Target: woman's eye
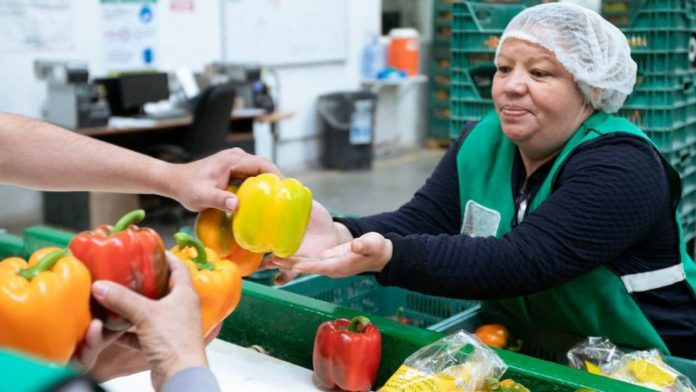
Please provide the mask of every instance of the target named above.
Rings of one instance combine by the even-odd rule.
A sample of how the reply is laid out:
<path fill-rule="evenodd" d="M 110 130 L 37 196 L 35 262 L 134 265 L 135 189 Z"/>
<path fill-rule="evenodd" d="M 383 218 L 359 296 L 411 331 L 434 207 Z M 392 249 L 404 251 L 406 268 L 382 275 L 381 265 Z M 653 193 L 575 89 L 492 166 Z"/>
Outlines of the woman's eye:
<path fill-rule="evenodd" d="M 532 76 L 540 78 L 542 78 L 550 75 L 547 72 L 539 70 L 533 70 L 530 72 Z"/>
<path fill-rule="evenodd" d="M 508 66 L 498 66 L 497 68 L 497 72 L 502 73 L 506 73 L 510 71 L 510 67 Z"/>

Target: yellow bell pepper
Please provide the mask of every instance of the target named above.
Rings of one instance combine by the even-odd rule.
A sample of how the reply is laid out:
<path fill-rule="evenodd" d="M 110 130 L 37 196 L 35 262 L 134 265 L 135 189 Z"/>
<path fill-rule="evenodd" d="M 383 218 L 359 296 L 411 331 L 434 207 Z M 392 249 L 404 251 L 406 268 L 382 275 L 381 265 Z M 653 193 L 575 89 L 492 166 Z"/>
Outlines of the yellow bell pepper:
<path fill-rule="evenodd" d="M 241 298 L 242 277 L 237 266 L 229 260 L 220 260 L 215 251 L 204 247 L 200 241 L 185 233 L 176 233 L 175 237 L 178 245 L 170 250 L 185 263 L 189 270 L 194 288 L 199 297 L 201 307 L 203 336 L 208 336 L 211 331 L 235 309 Z"/>
<path fill-rule="evenodd" d="M 239 200 L 239 208 L 235 215 L 233 223 L 233 232 L 235 240 L 243 248 L 256 253 L 273 253 L 279 257 L 288 257 L 294 254 L 300 246 L 309 221 L 312 202 L 312 196 L 311 191 L 298 181 L 291 178 L 282 180 L 276 175 L 269 173 L 266 173 L 246 179 L 242 184 L 237 192 Z"/>
<path fill-rule="evenodd" d="M 7 258 L 0 262 L 0 330 L 0 346 L 14 349 L 37 356 L 45 360 L 64 363 L 70 359 L 78 343 L 83 340 L 91 319 L 89 304 L 91 289 L 91 277 L 86 267 L 65 249 L 50 247 L 38 250 L 32 254 L 28 262 L 18 257 Z"/>

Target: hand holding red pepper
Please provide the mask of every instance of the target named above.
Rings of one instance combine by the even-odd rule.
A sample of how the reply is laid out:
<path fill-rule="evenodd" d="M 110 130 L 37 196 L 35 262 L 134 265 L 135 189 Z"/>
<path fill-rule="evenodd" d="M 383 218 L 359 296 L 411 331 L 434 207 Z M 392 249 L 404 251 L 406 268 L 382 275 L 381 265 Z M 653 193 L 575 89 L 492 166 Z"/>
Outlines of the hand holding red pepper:
<path fill-rule="evenodd" d="M 91 232 L 87 231 L 77 234 L 70 243 L 69 248 L 75 257 L 82 261 L 89 270 L 93 281 L 102 280 L 111 280 L 151 299 L 159 299 L 168 292 L 169 269 L 165 258 L 163 242 L 157 233 L 149 228 L 139 228 L 133 224 L 141 221 L 145 214 L 143 210 L 135 210 L 123 216 L 113 228 L 108 225 L 100 225 Z M 96 302 L 91 302 L 93 314 L 104 321 L 105 328 L 116 331 L 125 329 L 130 326 L 128 321 L 109 311 Z"/>
<path fill-rule="evenodd" d="M 369 391 L 375 381 L 381 358 L 381 335 L 378 329 L 365 316 L 357 316 L 351 320 L 341 319 L 323 323 L 319 326 L 315 339 L 313 357 L 314 379 L 321 387 L 331 389 L 337 387 L 347 391 Z"/>

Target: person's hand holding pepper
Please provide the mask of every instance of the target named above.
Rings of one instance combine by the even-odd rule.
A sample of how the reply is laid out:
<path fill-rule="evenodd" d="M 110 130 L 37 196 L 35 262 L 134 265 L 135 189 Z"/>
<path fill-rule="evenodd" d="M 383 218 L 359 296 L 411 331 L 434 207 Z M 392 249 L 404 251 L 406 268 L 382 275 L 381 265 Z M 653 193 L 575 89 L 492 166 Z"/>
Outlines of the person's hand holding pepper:
<path fill-rule="evenodd" d="M 275 260 L 274 264 L 286 273 L 295 274 L 301 273 L 326 275 L 334 278 L 352 276 L 364 272 L 380 272 L 392 257 L 392 242 L 385 238 L 381 234 L 370 232 L 358 238 L 326 250 L 322 251 L 317 255 L 301 256 L 295 256 L 282 260 Z"/>
<path fill-rule="evenodd" d="M 187 368 L 208 366 L 204 350 L 205 343 L 201 335 L 201 317 L 198 296 L 193 288 L 187 267 L 168 251 L 167 258 L 171 271 L 171 290 L 168 295 L 157 301 L 150 300 L 118 284 L 108 281 L 98 281 L 93 284 L 93 295 L 101 304 L 130 321 L 134 327 L 134 332 L 127 332 L 118 339 L 118 343 L 133 347 L 143 352 L 152 370 L 152 381 L 156 390 L 160 390 L 162 384 L 177 372 Z"/>
<path fill-rule="evenodd" d="M 257 175 L 266 172 L 274 173 L 282 177 L 282 173 L 272 162 L 267 159 L 249 154 L 238 148 L 233 148 L 222 151 L 203 159 L 189 163 L 175 165 L 161 162 L 167 168 L 164 172 L 170 172 L 169 176 L 158 174 L 156 181 L 163 181 L 164 195 L 175 199 L 186 208 L 192 211 L 198 211 L 208 208 L 215 208 L 228 211 L 235 211 L 238 204 L 236 196 L 227 190 L 230 178 L 244 178 Z"/>

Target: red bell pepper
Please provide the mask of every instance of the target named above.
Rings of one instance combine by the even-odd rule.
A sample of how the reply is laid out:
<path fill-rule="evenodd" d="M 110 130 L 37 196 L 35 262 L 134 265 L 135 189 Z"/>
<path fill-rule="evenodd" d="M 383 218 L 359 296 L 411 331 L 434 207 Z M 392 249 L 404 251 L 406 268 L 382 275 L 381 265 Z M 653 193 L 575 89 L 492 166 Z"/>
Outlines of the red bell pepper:
<path fill-rule="evenodd" d="M 139 228 L 133 224 L 139 222 L 146 216 L 143 210 L 135 210 L 125 215 L 112 227 L 108 225 L 100 225 L 91 232 L 87 231 L 77 234 L 68 245 L 73 255 L 85 264 L 90 271 L 93 280 L 111 280 L 152 299 L 159 299 L 168 292 L 169 269 L 165 258 L 163 242 L 157 233 L 149 228 Z M 97 301 L 91 300 L 92 313 L 103 321 L 107 329 L 118 331 L 129 327 L 128 321 L 101 306 Z"/>
<path fill-rule="evenodd" d="M 323 388 L 332 389 L 338 386 L 341 390 L 352 391 L 369 391 L 375 381 L 381 358 L 381 335 L 378 329 L 365 316 L 357 316 L 351 320 L 341 319 L 322 323 L 318 328 L 314 345 L 313 356 L 314 380 Z"/>

